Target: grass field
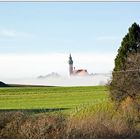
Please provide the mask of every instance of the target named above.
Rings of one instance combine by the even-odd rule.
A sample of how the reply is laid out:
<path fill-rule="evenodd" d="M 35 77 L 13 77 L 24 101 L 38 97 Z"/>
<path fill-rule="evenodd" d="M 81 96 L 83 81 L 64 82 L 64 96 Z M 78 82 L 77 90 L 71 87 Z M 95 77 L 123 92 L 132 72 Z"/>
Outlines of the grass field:
<path fill-rule="evenodd" d="M 84 87 L 23 87 L 16 87 L 0 88 L 0 138 L 37 139 L 75 139 L 81 139 L 108 138 L 140 138 L 140 128 L 139 113 L 133 111 L 132 104 L 125 104 L 125 108 L 121 108 L 121 106 L 116 110 L 115 104 L 109 98 L 109 92 L 106 86 Z M 63 110 L 59 112 L 56 110 Z"/>
<path fill-rule="evenodd" d="M 41 109 L 68 110 L 72 109 L 78 106 L 89 104 L 93 104 L 96 103 L 101 102 L 108 99 L 108 90 L 106 87 L 102 86 L 96 86 L 92 87 L 16 87 L 0 88 L 0 109 Z"/>

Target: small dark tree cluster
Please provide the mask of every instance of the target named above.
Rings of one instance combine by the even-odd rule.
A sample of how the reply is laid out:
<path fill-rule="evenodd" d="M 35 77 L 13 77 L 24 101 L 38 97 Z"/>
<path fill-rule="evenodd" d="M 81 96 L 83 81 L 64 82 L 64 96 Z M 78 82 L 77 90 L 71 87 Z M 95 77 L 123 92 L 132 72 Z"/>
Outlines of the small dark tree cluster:
<path fill-rule="evenodd" d="M 111 97 L 112 99 L 117 101 L 119 102 L 123 100 L 129 96 L 130 97 L 134 99 L 137 98 L 140 94 L 140 28 L 138 24 L 134 23 L 129 29 L 129 31 L 125 37 L 124 37 L 120 47 L 118 51 L 118 55 L 116 56 L 115 63 L 115 67 L 112 74 L 112 80 L 110 85 Z"/>
<path fill-rule="evenodd" d="M 0 87 L 8 87 L 10 86 L 0 81 Z"/>

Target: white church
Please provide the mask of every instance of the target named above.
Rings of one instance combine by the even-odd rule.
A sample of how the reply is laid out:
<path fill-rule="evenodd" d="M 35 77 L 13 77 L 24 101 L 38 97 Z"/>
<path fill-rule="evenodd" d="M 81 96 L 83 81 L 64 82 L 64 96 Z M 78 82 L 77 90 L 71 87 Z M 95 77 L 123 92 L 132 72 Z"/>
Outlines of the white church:
<path fill-rule="evenodd" d="M 68 60 L 69 66 L 69 75 L 72 76 L 88 76 L 89 74 L 87 70 L 85 69 L 78 69 L 76 70 L 74 66 L 73 68 L 73 62 L 71 54 L 69 56 L 69 62 Z"/>

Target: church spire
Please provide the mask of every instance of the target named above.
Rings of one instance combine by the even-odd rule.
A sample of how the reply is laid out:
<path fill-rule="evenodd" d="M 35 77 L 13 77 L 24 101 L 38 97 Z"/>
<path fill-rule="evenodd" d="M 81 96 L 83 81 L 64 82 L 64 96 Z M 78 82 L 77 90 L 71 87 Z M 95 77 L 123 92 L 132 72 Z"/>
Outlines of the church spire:
<path fill-rule="evenodd" d="M 71 54 L 69 56 L 69 62 L 68 60 L 69 66 L 69 74 L 72 75 L 73 73 L 73 62 Z"/>
<path fill-rule="evenodd" d="M 69 56 L 69 64 L 73 64 L 73 62 L 71 54 Z"/>

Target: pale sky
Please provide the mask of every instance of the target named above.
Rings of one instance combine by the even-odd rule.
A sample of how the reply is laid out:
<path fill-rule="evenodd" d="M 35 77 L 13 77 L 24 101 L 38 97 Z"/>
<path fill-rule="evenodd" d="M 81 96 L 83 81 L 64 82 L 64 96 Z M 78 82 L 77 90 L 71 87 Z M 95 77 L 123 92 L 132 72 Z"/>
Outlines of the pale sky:
<path fill-rule="evenodd" d="M 17 78 L 24 77 L 36 77 L 39 75 L 45 75 L 51 72 L 57 72 L 63 75 L 68 75 L 68 59 L 69 53 L 71 53 L 74 61 L 74 66 L 77 68 L 82 68 L 86 69 L 91 73 L 98 73 L 109 72 L 113 69 L 114 65 L 114 59 L 116 55 L 122 39 L 127 32 L 132 23 L 137 22 L 139 25 L 140 21 L 140 2 L 80 2 L 39 2 L 35 3 L 31 2 L 30 3 L 22 2 L 0 2 L 0 78 L 17 77 Z"/>

